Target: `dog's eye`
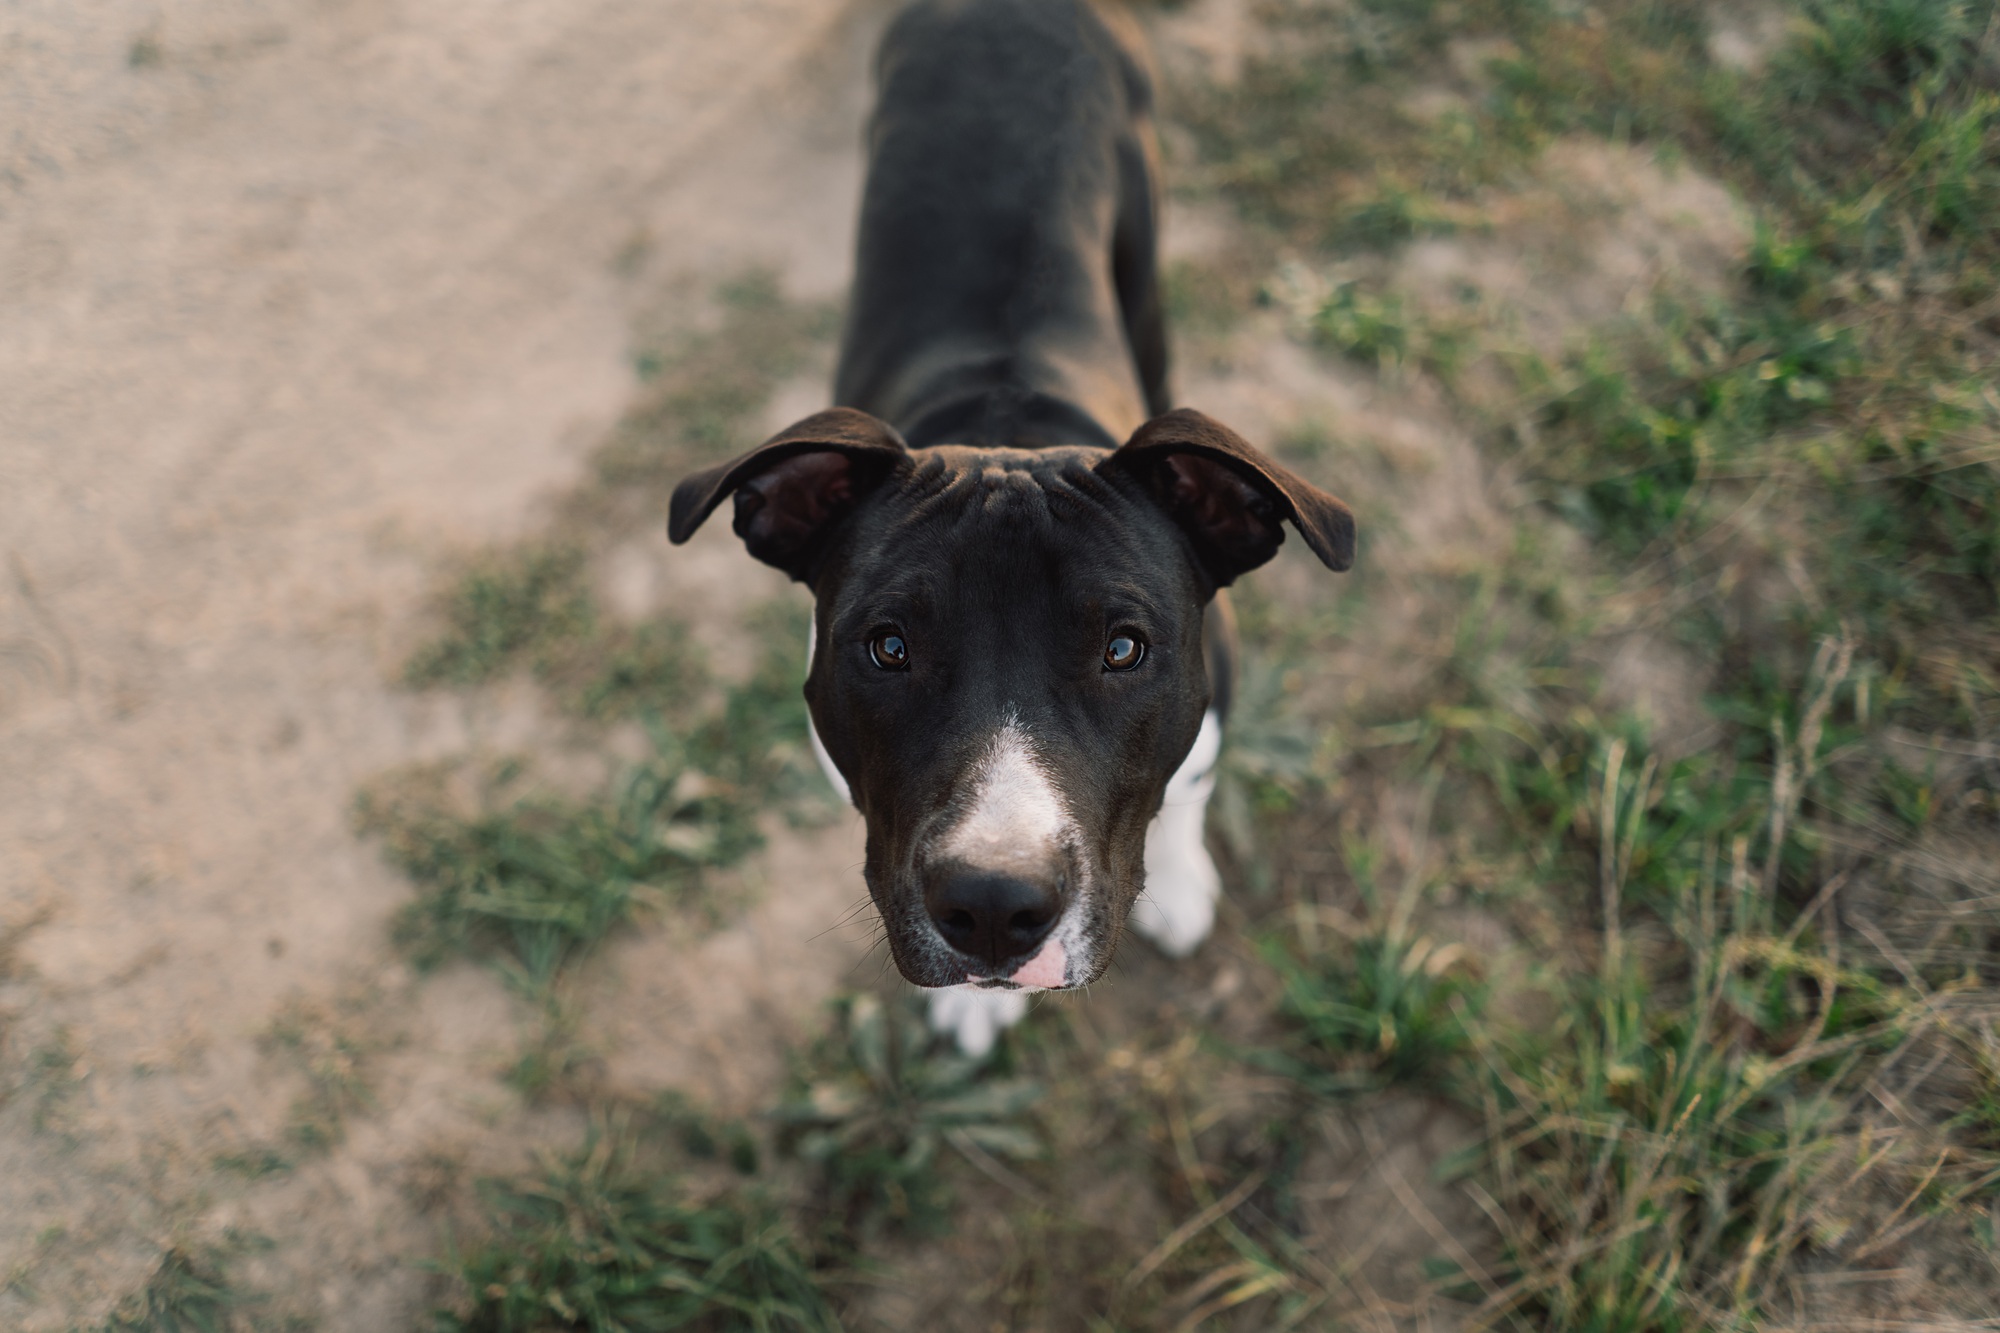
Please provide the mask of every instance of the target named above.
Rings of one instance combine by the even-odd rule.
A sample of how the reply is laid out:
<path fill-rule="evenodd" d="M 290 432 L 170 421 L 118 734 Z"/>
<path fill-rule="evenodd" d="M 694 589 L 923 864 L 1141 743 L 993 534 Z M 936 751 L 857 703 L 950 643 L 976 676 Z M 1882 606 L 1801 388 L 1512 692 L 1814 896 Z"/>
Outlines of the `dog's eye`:
<path fill-rule="evenodd" d="M 871 659 L 876 667 L 889 671 L 907 670 L 909 666 L 909 651 L 906 641 L 897 632 L 887 631 L 876 635 L 869 643 L 868 648 Z"/>
<path fill-rule="evenodd" d="M 1121 634 L 1111 638 L 1103 655 L 1106 670 L 1119 671 L 1131 670 L 1141 662 L 1145 654 L 1145 646 L 1143 642 L 1129 635 Z"/>

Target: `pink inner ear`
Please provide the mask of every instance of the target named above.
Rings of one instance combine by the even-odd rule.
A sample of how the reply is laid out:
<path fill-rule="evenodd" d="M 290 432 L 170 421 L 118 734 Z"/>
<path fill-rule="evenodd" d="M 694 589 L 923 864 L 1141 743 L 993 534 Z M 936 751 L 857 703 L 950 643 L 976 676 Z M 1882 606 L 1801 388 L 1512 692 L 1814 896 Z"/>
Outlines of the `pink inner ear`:
<path fill-rule="evenodd" d="M 813 451 L 785 459 L 745 482 L 739 492 L 737 532 L 753 545 L 792 550 L 808 541 L 817 528 L 853 497 L 851 467 L 847 456 L 835 451 Z M 742 504 L 744 494 L 755 496 L 755 505 Z"/>

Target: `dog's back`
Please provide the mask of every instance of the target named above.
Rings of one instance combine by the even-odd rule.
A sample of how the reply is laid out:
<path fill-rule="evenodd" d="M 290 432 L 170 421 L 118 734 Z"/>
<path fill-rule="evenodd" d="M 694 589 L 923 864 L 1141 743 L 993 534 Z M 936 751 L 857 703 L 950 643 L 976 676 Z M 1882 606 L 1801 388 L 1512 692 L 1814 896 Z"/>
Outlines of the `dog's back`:
<path fill-rule="evenodd" d="M 1148 75 L 1129 35 L 1083 0 L 922 0 L 897 18 L 882 44 L 855 284 L 835 387 L 837 401 L 891 422 L 914 448 L 942 442 L 987 446 L 1084 445 L 1111 448 L 1167 404 L 1165 339 L 1154 272 L 1156 192 Z"/>

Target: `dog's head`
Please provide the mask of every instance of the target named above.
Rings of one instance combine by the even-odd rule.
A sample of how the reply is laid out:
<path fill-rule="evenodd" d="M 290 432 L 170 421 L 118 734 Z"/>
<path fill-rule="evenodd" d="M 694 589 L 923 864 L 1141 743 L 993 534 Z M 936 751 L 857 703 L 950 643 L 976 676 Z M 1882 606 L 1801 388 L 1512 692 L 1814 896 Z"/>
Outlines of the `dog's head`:
<path fill-rule="evenodd" d="M 1343 503 L 1283 469 L 1216 422 L 1186 409 L 1155 418 L 1118 450 L 907 448 L 889 426 L 857 410 L 835 409 L 808 418 L 747 455 L 687 479 L 672 497 L 669 537 L 683 543 L 724 498 L 734 496 L 734 528 L 752 554 L 808 584 L 816 598 L 814 654 L 805 690 L 817 730 L 867 823 L 866 879 L 899 969 L 909 981 L 929 988 L 970 982 L 1050 989 L 1088 984 L 1102 974 L 1142 882 L 1145 835 L 1167 782 L 1192 746 L 1210 698 L 1201 623 L 1215 591 L 1274 556 L 1290 520 L 1327 567 L 1347 569 L 1354 553 L 1354 521 Z"/>

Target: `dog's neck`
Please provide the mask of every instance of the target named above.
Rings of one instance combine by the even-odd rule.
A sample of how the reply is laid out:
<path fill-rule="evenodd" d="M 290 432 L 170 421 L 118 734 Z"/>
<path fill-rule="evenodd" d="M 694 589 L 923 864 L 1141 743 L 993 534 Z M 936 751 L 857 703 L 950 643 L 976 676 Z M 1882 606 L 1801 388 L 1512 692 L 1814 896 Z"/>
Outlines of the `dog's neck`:
<path fill-rule="evenodd" d="M 902 429 L 907 443 L 914 449 L 949 443 L 985 448 L 1041 448 L 1071 446 L 1111 450 L 1123 441 L 1109 432 L 1091 413 L 1062 397 L 1005 383 L 948 397 L 919 409 Z"/>

